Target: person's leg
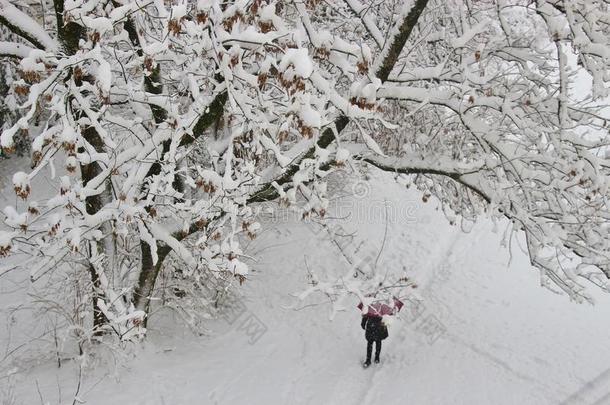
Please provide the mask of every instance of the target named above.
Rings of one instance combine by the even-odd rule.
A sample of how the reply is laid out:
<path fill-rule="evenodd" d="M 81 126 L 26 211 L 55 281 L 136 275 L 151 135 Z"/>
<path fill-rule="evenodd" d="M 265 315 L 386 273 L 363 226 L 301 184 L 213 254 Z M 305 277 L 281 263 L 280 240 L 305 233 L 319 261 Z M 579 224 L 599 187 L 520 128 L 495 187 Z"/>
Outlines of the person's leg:
<path fill-rule="evenodd" d="M 379 358 L 381 349 L 382 342 L 379 338 L 376 342 L 375 358 L 375 362 L 377 363 L 379 362 Z"/>
<path fill-rule="evenodd" d="M 373 341 L 371 340 L 367 340 L 367 349 L 366 364 L 370 364 L 371 362 L 372 349 L 373 345 Z"/>

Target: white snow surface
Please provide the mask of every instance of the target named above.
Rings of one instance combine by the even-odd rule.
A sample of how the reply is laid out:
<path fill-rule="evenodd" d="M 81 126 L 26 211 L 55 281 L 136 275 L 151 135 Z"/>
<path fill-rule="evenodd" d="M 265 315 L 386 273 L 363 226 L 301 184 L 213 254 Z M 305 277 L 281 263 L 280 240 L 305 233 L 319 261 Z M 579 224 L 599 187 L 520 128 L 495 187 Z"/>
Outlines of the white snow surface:
<path fill-rule="evenodd" d="M 88 405 L 117 404 L 143 405 L 182 404 L 412 404 L 606 404 L 610 390 L 610 330 L 608 323 L 610 295 L 599 295 L 597 306 L 577 305 L 538 286 L 538 272 L 532 269 L 515 240 L 510 265 L 508 249 L 500 246 L 504 224 L 499 224 L 497 234 L 489 221 L 483 220 L 468 235 L 449 225 L 433 200 L 423 204 L 420 194 L 394 183 L 391 175 L 372 172 L 370 180 L 356 185 L 354 195 L 333 200 L 328 215 L 352 213 L 340 223 L 347 232 L 356 231 L 359 244 L 380 246 L 385 230 L 384 215 L 388 214 L 387 240 L 379 260 L 379 268 L 402 267 L 420 284 L 416 294 L 423 299 L 420 318 L 413 320 L 409 315 L 409 301 L 391 325 L 388 339 L 384 341 L 380 364 L 364 370 L 361 365 L 366 350 L 356 296 L 346 300 L 345 309 L 329 320 L 331 307 L 326 296 L 311 296 L 303 303 L 294 297 L 307 288 L 307 267 L 323 280 L 328 272 L 346 269 L 346 264 L 333 243 L 318 241 L 323 232 L 316 224 L 278 215 L 281 221 L 262 218 L 263 231 L 244 251 L 259 260 L 248 264 L 250 270 L 241 292 L 245 310 L 233 324 L 224 319 L 209 321 L 209 334 L 198 337 L 172 322 L 173 314 L 162 310 L 151 318 L 148 337 L 125 368 L 93 367 L 83 378 L 79 399 Z M 46 404 L 73 404 L 79 368 L 67 361 L 59 370 L 54 362 L 13 368 L 11 394 L 17 404 L 41 403 L 38 391 Z M 15 280 L 0 276 L 1 323 L 6 321 Z M 433 318 L 445 329 L 433 343 L 421 322 Z M 265 332 L 254 342 L 249 342 L 248 330 L 257 325 Z M 13 201 L 10 185 L 1 202 Z M 5 333 L 7 325 L 0 325 L 0 333 Z M 32 320 L 17 320 L 28 325 Z M 1 335 L 0 342 L 10 341 Z"/>
<path fill-rule="evenodd" d="M 292 70 L 296 76 L 306 79 L 312 75 L 314 69 L 306 48 L 301 48 L 297 49 L 287 49 L 285 54 L 282 59 L 279 66 L 279 70 L 283 72 L 288 70 Z"/>

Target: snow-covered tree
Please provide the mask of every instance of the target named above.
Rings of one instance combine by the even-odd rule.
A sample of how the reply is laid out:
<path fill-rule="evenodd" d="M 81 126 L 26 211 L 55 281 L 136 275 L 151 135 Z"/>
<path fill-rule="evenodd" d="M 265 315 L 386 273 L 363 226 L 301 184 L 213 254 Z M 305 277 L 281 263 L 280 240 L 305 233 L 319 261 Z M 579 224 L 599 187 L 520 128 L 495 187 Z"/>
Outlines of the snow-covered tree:
<path fill-rule="evenodd" d="M 220 277 L 244 281 L 248 270 L 240 259 L 240 240 L 257 236 L 257 203 L 276 200 L 310 215 L 324 216 L 328 205 L 325 176 L 347 163 L 373 166 L 407 176 L 427 197 L 436 195 L 450 220 L 473 220 L 485 213 L 495 218 L 508 217 L 516 231 L 524 231 L 532 263 L 541 271 L 543 284 L 557 286 L 577 300 L 586 296 L 585 279 L 607 290 L 609 268 L 607 120 L 602 104 L 610 83 L 610 13 L 606 2 L 582 0 L 548 1 L 376 1 L 343 0 L 294 2 L 281 0 L 199 1 L 58 0 L 28 3 L 0 0 L 0 22 L 21 40 L 0 42 L 0 55 L 19 59 L 21 80 L 14 83 L 26 98 L 19 121 L 0 135 L 3 152 L 11 151 L 20 132 L 30 129 L 35 119 L 44 121 L 32 144 L 32 171 L 13 175 L 15 192 L 24 202 L 4 210 L 4 222 L 10 229 L 0 235 L 0 254 L 23 253 L 29 257 L 32 280 L 60 267 L 67 257 L 77 257 L 89 271 L 95 333 L 112 327 L 124 340 L 141 333 L 160 271 L 172 259 L 189 278 Z M 59 160 L 66 164 L 52 198 L 31 202 L 32 179 Z"/>

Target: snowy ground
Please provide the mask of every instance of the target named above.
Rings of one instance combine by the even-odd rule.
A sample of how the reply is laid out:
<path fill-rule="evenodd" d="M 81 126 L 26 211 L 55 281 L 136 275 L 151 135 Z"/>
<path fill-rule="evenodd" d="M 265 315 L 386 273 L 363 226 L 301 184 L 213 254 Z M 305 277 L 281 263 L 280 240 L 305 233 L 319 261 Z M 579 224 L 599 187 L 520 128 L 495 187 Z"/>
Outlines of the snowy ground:
<path fill-rule="evenodd" d="M 365 370 L 360 366 L 366 349 L 355 297 L 330 321 L 330 307 L 322 294 L 301 303 L 293 297 L 306 288 L 306 265 L 319 274 L 347 266 L 334 244 L 318 241 L 319 225 L 292 220 L 266 223 L 267 230 L 248 247 L 249 252 L 260 257 L 242 291 L 244 308 L 228 318 L 210 322 L 210 335 L 195 337 L 185 331 L 164 332 L 152 321 L 150 337 L 126 369 L 115 372 L 102 366 L 85 376 L 79 397 L 88 404 L 382 404 L 610 404 L 610 328 L 608 324 L 610 296 L 600 296 L 596 306 L 575 304 L 538 286 L 538 277 L 515 243 L 510 264 L 508 250 L 500 246 L 503 226 L 495 234 L 491 223 L 483 221 L 466 234 L 448 224 L 432 200 L 425 205 L 416 192 L 403 190 L 386 175 L 375 174 L 369 183 L 359 185 L 361 198 L 348 197 L 337 201 L 341 214 L 352 211 L 342 222 L 345 229 L 355 231 L 365 247 L 384 238 L 384 200 L 396 215 L 388 223 L 387 240 L 378 266 L 403 266 L 419 281 L 418 295 L 423 299 L 418 310 L 405 308 L 390 330 L 390 337 L 384 341 L 381 364 Z M 53 364 L 40 364 L 11 378 L 14 404 L 59 403 L 72 404 L 78 371 L 69 365 L 58 370 Z M 157 324 L 165 323 L 169 317 L 158 317 Z M 8 288 L 0 277 L 0 288 Z"/>

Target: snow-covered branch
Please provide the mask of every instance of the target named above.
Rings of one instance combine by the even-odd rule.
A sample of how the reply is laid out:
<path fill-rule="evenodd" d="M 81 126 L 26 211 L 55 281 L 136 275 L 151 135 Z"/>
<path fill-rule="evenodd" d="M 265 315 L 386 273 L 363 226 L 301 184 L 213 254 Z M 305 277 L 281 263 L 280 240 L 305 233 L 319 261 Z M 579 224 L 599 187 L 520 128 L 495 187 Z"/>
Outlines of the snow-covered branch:
<path fill-rule="evenodd" d="M 39 49 L 50 51 L 57 49 L 57 42 L 52 38 L 48 34 L 39 23 L 16 7 L 7 0 L 0 0 L 0 24 L 4 25 L 14 33 L 28 41 Z"/>
<path fill-rule="evenodd" d="M 17 43 L 11 42 L 0 41 L 0 57 L 9 57 L 13 58 L 22 59 L 28 57 L 29 53 L 33 49 L 25 45 Z"/>

